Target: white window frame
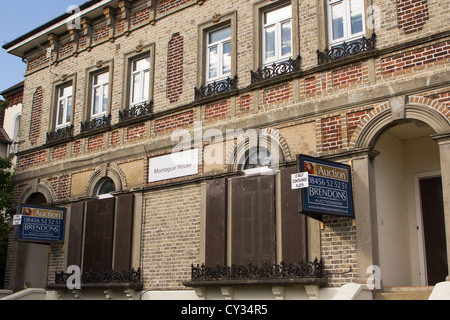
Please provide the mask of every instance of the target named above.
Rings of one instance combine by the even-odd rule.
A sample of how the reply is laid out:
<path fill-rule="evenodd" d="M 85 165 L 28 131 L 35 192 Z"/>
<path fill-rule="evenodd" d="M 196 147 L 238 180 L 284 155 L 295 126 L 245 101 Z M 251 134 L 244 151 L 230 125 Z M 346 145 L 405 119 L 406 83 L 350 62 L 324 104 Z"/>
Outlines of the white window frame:
<path fill-rule="evenodd" d="M 91 118 L 93 119 L 106 115 L 107 113 L 109 101 L 109 80 L 110 74 L 108 69 L 107 71 L 101 72 L 94 74 L 92 78 L 91 105 Z M 104 106 L 104 100 L 100 98 L 99 110 L 101 110 L 100 112 L 96 113 L 94 113 L 95 100 L 95 93 L 96 89 L 100 89 L 101 95 L 99 96 L 103 97 L 105 94 L 105 90 L 107 95 L 107 99 L 106 106 Z M 107 74 L 107 81 L 95 84 L 95 78 L 101 76 Z"/>
<path fill-rule="evenodd" d="M 327 0 L 328 2 L 327 8 L 328 16 L 328 33 L 329 43 L 330 47 L 359 38 L 365 35 L 366 31 L 365 20 L 365 0 L 359 0 L 363 6 L 363 29 L 360 33 L 350 34 L 351 30 L 351 13 L 350 0 Z M 333 30 L 332 11 L 332 7 L 340 3 L 344 3 L 344 13 L 343 30 L 344 34 L 342 38 L 337 39 L 333 39 Z"/>
<path fill-rule="evenodd" d="M 230 55 L 232 55 L 232 50 L 231 46 L 232 46 L 231 38 L 232 28 L 230 24 L 221 28 L 215 29 L 211 31 L 207 32 L 207 42 L 206 55 L 207 59 L 206 64 L 206 83 L 211 83 L 217 81 L 223 80 L 231 76 L 231 72 L 232 66 L 230 60 L 230 73 L 223 74 L 224 60 L 224 51 L 223 49 L 225 44 L 230 44 L 230 51 L 231 49 Z M 210 48 L 217 47 L 218 64 L 217 68 L 218 68 L 216 77 L 210 77 Z M 230 29 L 230 36 L 221 40 L 211 43 L 210 42 L 210 36 L 211 34 L 227 28 Z"/>
<path fill-rule="evenodd" d="M 151 65 L 150 56 L 146 56 L 131 60 L 130 90 L 130 107 L 141 104 L 149 100 L 150 92 L 150 83 L 151 81 L 150 77 Z M 134 97 L 135 82 L 136 76 L 140 76 L 141 81 L 138 98 L 135 102 Z M 136 63 L 142 60 L 148 60 L 148 68 L 140 69 L 133 71 L 135 63 Z M 146 98 L 144 95 L 146 85 L 148 91 L 148 95 Z M 145 75 L 148 74 L 148 83 L 144 83 Z"/>
<path fill-rule="evenodd" d="M 64 128 L 70 125 L 71 124 L 71 120 L 67 121 L 67 115 L 72 112 L 73 98 L 73 84 L 69 84 L 69 85 L 62 86 L 58 88 L 58 94 L 56 118 L 56 129 L 59 129 Z M 63 118 L 63 123 L 59 124 L 58 122 L 60 117 L 60 103 L 64 103 L 63 115 L 62 120 Z M 68 88 L 72 88 L 72 90 L 71 94 L 61 96 L 61 93 Z M 68 103 L 69 98 L 71 102 L 69 107 Z"/>
<path fill-rule="evenodd" d="M 293 56 L 293 27 L 292 8 L 292 4 L 288 4 L 284 5 L 268 10 L 262 11 L 262 22 L 263 26 L 262 31 L 262 37 L 263 41 L 262 54 L 263 64 L 266 65 L 277 62 L 289 59 Z M 291 53 L 284 55 L 282 55 L 282 47 L 281 43 L 282 41 L 282 37 L 281 33 L 282 29 L 281 27 L 285 22 L 290 22 L 291 26 Z M 266 57 L 266 29 L 272 27 L 275 26 L 275 57 L 268 59 Z M 266 23 L 265 15 L 270 12 L 278 10 L 285 7 L 291 7 L 291 14 L 289 18 L 280 19 L 270 24 Z"/>

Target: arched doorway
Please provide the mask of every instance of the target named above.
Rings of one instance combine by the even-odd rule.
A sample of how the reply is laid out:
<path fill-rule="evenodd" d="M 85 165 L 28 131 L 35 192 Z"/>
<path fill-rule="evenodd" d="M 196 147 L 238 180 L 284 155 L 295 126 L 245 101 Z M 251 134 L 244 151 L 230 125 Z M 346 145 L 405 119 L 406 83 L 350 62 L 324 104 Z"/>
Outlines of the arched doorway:
<path fill-rule="evenodd" d="M 27 287 L 34 288 L 45 288 L 47 280 L 47 272 L 49 256 L 49 245 L 32 243 L 27 243 L 23 242 L 19 244 L 19 258 L 23 261 L 19 265 L 22 272 L 18 273 L 19 280 L 19 287 L 21 283 L 25 289 Z M 36 206 L 40 206 L 45 205 L 48 201 L 44 194 L 39 192 L 30 194 L 24 203 L 26 204 Z"/>
<path fill-rule="evenodd" d="M 442 199 L 442 188 L 439 144 L 430 137 L 437 133 L 429 126 L 423 122 L 410 119 L 405 119 L 393 122 L 378 136 L 374 148 L 379 154 L 374 161 L 377 226 L 379 258 L 383 286 L 409 286 L 432 285 L 444 281 L 448 273 L 443 200 Z"/>

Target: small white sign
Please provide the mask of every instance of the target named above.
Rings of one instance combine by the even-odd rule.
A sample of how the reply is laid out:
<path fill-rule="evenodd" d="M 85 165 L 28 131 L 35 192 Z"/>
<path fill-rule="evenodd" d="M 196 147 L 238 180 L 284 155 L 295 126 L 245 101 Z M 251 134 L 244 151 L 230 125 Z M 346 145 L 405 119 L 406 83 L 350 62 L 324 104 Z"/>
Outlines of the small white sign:
<path fill-rule="evenodd" d="M 199 153 L 198 149 L 195 149 L 182 152 L 178 152 L 163 156 L 149 159 L 149 182 L 153 182 L 198 174 L 199 168 L 198 169 L 199 161 Z"/>
<path fill-rule="evenodd" d="M 297 189 L 301 189 L 309 187 L 308 172 L 302 172 L 304 173 L 300 173 L 292 174 L 291 177 L 292 188 L 293 190 Z"/>
<path fill-rule="evenodd" d="M 22 221 L 22 215 L 14 215 L 13 220 L 13 224 L 14 226 L 21 225 Z"/>

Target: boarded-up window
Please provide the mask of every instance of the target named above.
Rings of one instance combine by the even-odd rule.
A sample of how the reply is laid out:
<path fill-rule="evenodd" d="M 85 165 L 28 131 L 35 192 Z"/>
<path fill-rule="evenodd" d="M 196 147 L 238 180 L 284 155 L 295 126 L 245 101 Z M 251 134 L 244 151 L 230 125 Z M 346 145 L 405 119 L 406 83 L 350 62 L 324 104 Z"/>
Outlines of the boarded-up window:
<path fill-rule="evenodd" d="M 114 258 L 113 270 L 122 271 L 131 270 L 132 246 L 133 228 L 134 206 L 134 198 L 132 194 L 119 196 L 117 198 L 117 207 L 115 229 Z"/>
<path fill-rule="evenodd" d="M 71 206 L 68 242 L 68 251 L 67 266 L 73 265 L 82 266 L 83 272 L 102 272 L 114 270 L 119 272 L 132 270 L 132 257 L 134 209 L 134 194 L 127 194 L 118 196 L 114 198 L 102 199 L 93 199 L 86 202 L 81 202 L 75 203 Z"/>
<path fill-rule="evenodd" d="M 306 261 L 307 257 L 306 220 L 306 216 L 298 212 L 299 190 L 292 190 L 291 181 L 291 174 L 294 174 L 298 172 L 295 165 L 290 167 L 281 169 L 281 213 L 282 235 L 282 260 L 287 263 L 295 263 L 302 259 Z"/>
<path fill-rule="evenodd" d="M 206 265 L 213 266 L 218 264 L 221 265 L 226 265 L 226 232 L 227 210 L 226 198 L 227 192 L 227 184 L 226 179 L 219 179 L 208 182 L 206 186 L 206 191 L 207 195 L 206 202 L 206 225 L 205 260 Z"/>
<path fill-rule="evenodd" d="M 114 212 L 115 198 L 108 198 L 110 199 L 96 200 L 91 200 L 87 202 L 86 213 L 85 241 L 84 244 L 84 254 L 83 271 L 88 272 L 101 272 L 109 270 L 112 270 L 113 235 L 114 219 Z"/>
<path fill-rule="evenodd" d="M 67 265 L 70 266 L 72 265 L 81 266 L 82 250 L 83 232 L 84 210 L 84 202 L 79 202 L 71 205 L 70 216 L 69 232 L 68 245 L 68 250 Z"/>
<path fill-rule="evenodd" d="M 233 178 L 229 184 L 226 179 L 219 179 L 207 182 L 206 191 L 206 227 L 205 264 L 209 266 L 234 264 L 246 266 L 250 263 L 254 265 L 261 265 L 266 262 L 270 264 L 275 263 L 277 254 L 276 233 L 276 202 L 279 200 L 281 232 L 281 260 L 287 263 L 295 263 L 307 259 L 307 244 L 306 217 L 298 211 L 298 190 L 291 190 L 291 175 L 297 172 L 296 165 L 285 168 L 280 168 L 280 185 L 276 185 L 276 177 L 272 175 Z M 227 219 L 229 213 L 231 222 L 231 239 L 227 239 Z M 231 261 L 227 261 L 227 242 L 231 242 Z M 231 199 L 228 199 L 228 191 L 231 187 Z M 280 192 L 280 198 L 276 197 L 278 187 Z"/>
<path fill-rule="evenodd" d="M 232 185 L 232 262 L 238 265 L 247 265 L 251 263 L 255 265 L 260 265 L 266 262 L 270 264 L 275 263 L 275 221 L 274 198 L 275 200 L 274 176 L 270 175 L 266 176 L 260 176 L 240 178 L 234 179 Z"/>

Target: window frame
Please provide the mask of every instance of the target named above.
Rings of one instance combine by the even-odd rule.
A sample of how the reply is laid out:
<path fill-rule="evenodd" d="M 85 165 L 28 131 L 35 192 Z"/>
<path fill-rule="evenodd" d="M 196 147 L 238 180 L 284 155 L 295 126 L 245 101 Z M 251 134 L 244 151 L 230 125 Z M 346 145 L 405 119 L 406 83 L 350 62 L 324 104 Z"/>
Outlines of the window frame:
<path fill-rule="evenodd" d="M 291 3 L 285 3 L 277 7 L 267 9 L 262 12 L 262 55 L 263 65 L 268 65 L 274 63 L 283 61 L 293 57 L 293 7 Z M 290 53 L 282 56 L 282 25 L 287 22 L 291 23 L 290 24 L 290 28 L 291 38 L 290 36 L 291 49 Z M 275 26 L 275 54 L 273 58 L 267 59 L 267 55 L 266 48 L 267 42 L 266 29 Z M 275 22 L 269 23 L 266 22 L 266 14 L 290 6 L 291 8 L 291 13 L 290 17 L 277 19 Z"/>
<path fill-rule="evenodd" d="M 85 76 L 87 80 L 85 83 L 85 91 L 84 100 L 85 106 L 83 110 L 83 116 L 82 121 L 91 121 L 109 115 L 111 111 L 112 99 L 112 93 L 114 68 L 114 60 L 107 61 L 100 61 L 94 66 L 86 69 Z M 109 81 L 109 86 L 107 94 L 108 98 L 107 106 L 107 110 L 105 113 L 99 114 L 95 117 L 93 115 L 93 91 L 94 77 L 105 72 L 109 72 L 108 83 Z"/>
<path fill-rule="evenodd" d="M 56 108 L 55 129 L 57 130 L 65 128 L 71 125 L 72 121 L 72 112 L 74 97 L 74 87 L 72 82 L 57 87 L 57 97 Z M 60 105 L 61 101 L 64 101 L 65 108 L 64 106 L 63 120 L 67 120 L 67 112 L 69 108 L 68 105 L 67 100 L 68 102 L 69 96 L 71 100 L 70 109 L 70 118 L 69 122 L 65 121 L 61 124 L 58 123 L 60 115 Z M 70 95 L 65 95 L 61 96 L 61 91 L 63 91 L 70 87 L 72 91 Z"/>
<path fill-rule="evenodd" d="M 62 79 L 52 83 L 52 106 L 50 109 L 50 120 L 48 124 L 48 132 L 56 131 L 70 127 L 74 122 L 76 101 L 77 101 L 77 73 L 67 76 Z M 64 125 L 58 125 L 59 105 L 59 98 L 60 89 L 68 87 L 68 86 L 72 86 L 72 101 L 70 113 L 70 121 Z"/>
<path fill-rule="evenodd" d="M 219 28 L 211 30 L 207 32 L 207 43 L 205 55 L 206 55 L 206 69 L 205 67 L 206 74 L 205 76 L 206 80 L 206 84 L 207 84 L 227 79 L 229 77 L 231 77 L 231 56 L 230 58 L 230 74 L 223 74 L 224 60 L 224 46 L 229 43 L 230 45 L 230 50 L 231 51 L 232 41 L 232 29 L 231 25 L 226 25 Z M 217 77 L 210 77 L 210 66 L 211 58 L 210 49 L 217 46 L 218 50 L 217 55 L 218 59 L 217 72 Z M 218 32 L 225 29 L 230 29 L 230 36 L 215 42 L 210 43 L 210 35 L 213 33 Z M 233 53 L 230 52 L 230 56 Z"/>
<path fill-rule="evenodd" d="M 299 2 L 290 0 L 281 0 L 277 1 L 269 0 L 263 0 L 253 4 L 253 17 L 254 21 L 253 28 L 253 43 L 254 41 L 253 52 L 254 62 L 252 70 L 257 70 L 266 66 L 264 63 L 263 30 L 264 21 L 263 16 L 264 12 L 288 5 L 292 5 L 292 17 L 291 15 L 292 23 L 291 31 L 292 43 L 292 50 L 291 57 L 298 57 L 300 54 L 300 42 L 299 19 Z"/>
<path fill-rule="evenodd" d="M 90 115 L 90 119 L 96 119 L 101 117 L 107 115 L 110 103 L 110 96 L 109 94 L 111 86 L 110 79 L 111 75 L 109 69 L 105 70 L 96 73 L 92 75 L 92 80 L 90 94 L 91 94 Z M 99 108 L 101 107 L 102 112 L 94 113 L 95 101 L 96 94 L 95 96 L 96 89 L 101 88 L 101 93 L 100 98 L 105 96 L 105 86 L 107 86 L 106 93 L 107 99 L 105 107 L 104 104 L 104 99 L 102 98 L 100 100 L 101 103 Z M 107 81 L 95 85 L 95 78 L 107 74 Z"/>
<path fill-rule="evenodd" d="M 354 34 L 349 34 L 349 30 L 351 30 L 351 13 L 350 0 L 327 0 L 326 5 L 327 17 L 326 15 L 327 22 L 328 46 L 331 47 L 360 38 L 366 35 L 366 0 L 360 0 L 363 6 L 362 19 L 362 31 Z M 343 37 L 335 40 L 333 38 L 333 30 L 332 11 L 332 7 L 340 3 L 343 3 L 344 6 Z"/>
<path fill-rule="evenodd" d="M 214 81 L 219 82 L 228 78 L 233 79 L 237 74 L 237 11 L 234 11 L 227 14 L 222 15 L 217 19 L 215 18 L 209 21 L 203 23 L 198 26 L 198 34 L 197 61 L 200 61 L 197 65 L 197 88 L 213 83 Z M 231 45 L 231 71 L 229 75 L 222 78 L 208 79 L 208 41 L 208 37 L 211 32 L 217 31 L 230 26 L 231 30 L 231 37 L 230 41 Z"/>
<path fill-rule="evenodd" d="M 138 47 L 134 50 L 130 52 L 125 53 L 123 57 L 124 61 L 125 70 L 123 76 L 123 83 L 122 106 L 121 110 L 127 110 L 144 103 L 149 103 L 153 100 L 155 60 L 154 49 L 154 43 L 143 47 Z M 147 100 L 144 100 L 139 103 L 132 103 L 132 82 L 133 66 L 133 62 L 144 58 L 149 56 L 150 60 L 150 66 L 149 81 L 148 85 L 149 95 Z"/>
<path fill-rule="evenodd" d="M 150 95 L 150 91 L 151 73 L 152 67 L 150 55 L 145 55 L 140 57 L 132 59 L 130 62 L 130 80 L 129 87 L 130 85 L 129 92 L 129 104 L 130 108 L 132 107 L 149 101 Z M 139 88 L 140 93 L 139 94 L 139 101 L 134 101 L 135 78 L 136 74 L 140 76 L 141 82 Z M 144 60 L 148 60 L 148 68 L 141 69 L 134 71 L 134 67 L 135 63 Z M 145 74 L 148 74 L 148 83 L 142 82 L 142 79 L 145 79 Z M 148 91 L 148 95 L 146 98 L 145 95 L 146 85 L 148 85 L 147 89 Z"/>

